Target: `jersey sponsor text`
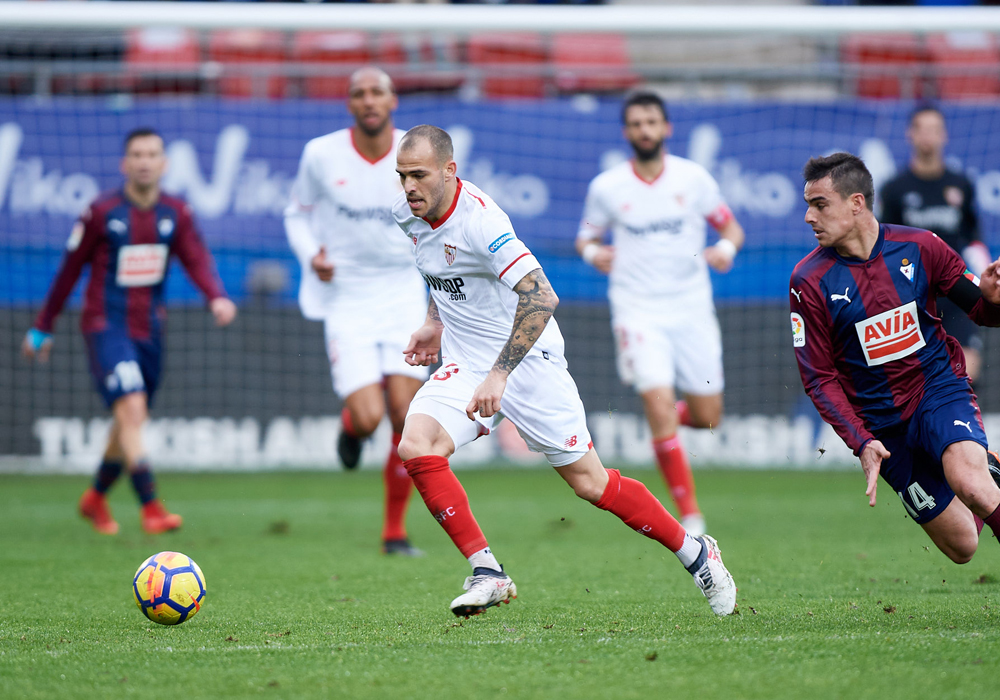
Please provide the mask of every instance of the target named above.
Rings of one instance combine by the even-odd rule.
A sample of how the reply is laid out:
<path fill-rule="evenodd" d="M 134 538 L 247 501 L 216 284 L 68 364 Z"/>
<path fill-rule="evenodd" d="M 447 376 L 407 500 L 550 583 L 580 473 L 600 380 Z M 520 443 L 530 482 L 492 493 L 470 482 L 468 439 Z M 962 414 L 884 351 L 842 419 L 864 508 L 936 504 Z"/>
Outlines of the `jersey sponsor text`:
<path fill-rule="evenodd" d="M 908 356 L 926 345 L 919 323 L 916 300 L 866 319 L 855 324 L 868 366 L 875 366 Z"/>

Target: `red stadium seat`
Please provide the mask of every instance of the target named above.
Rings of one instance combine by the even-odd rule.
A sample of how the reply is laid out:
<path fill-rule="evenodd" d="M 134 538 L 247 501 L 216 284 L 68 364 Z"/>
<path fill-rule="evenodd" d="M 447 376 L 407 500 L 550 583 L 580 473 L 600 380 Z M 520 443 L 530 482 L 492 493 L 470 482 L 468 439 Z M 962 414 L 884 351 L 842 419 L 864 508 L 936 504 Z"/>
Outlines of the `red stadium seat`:
<path fill-rule="evenodd" d="M 936 97 L 943 99 L 979 98 L 994 97 L 1000 93 L 1000 46 L 995 35 L 985 32 L 954 32 L 945 34 L 928 35 L 927 44 L 928 55 L 933 71 Z"/>
<path fill-rule="evenodd" d="M 554 36 L 552 54 L 555 67 L 555 83 L 560 92 L 617 92 L 626 90 L 639 82 L 640 78 L 632 69 L 626 38 L 617 34 L 586 35 L 562 34 Z"/>
<path fill-rule="evenodd" d="M 197 75 L 201 60 L 201 50 L 197 33 L 190 29 L 172 28 L 147 28 L 127 31 L 125 56 L 126 70 L 125 86 L 137 92 L 195 92 L 199 90 L 199 80 Z"/>
<path fill-rule="evenodd" d="M 286 61 L 286 45 L 285 36 L 282 32 L 253 29 L 212 31 L 209 42 L 209 59 L 223 64 L 223 73 L 218 84 L 221 95 L 240 97 L 261 97 L 280 98 L 285 95 L 287 79 L 281 74 L 267 76 L 226 72 L 226 66 L 253 64 L 278 64 Z"/>
<path fill-rule="evenodd" d="M 457 42 L 448 36 L 422 36 L 411 34 L 381 34 L 375 42 L 375 64 L 384 68 L 392 76 L 398 92 L 454 90 L 462 85 L 464 76 L 458 67 L 461 61 Z"/>
<path fill-rule="evenodd" d="M 861 34 L 848 36 L 841 42 L 841 61 L 859 71 L 848 86 L 859 97 L 884 98 L 913 98 L 922 96 L 921 69 L 924 53 L 920 41 L 914 34 Z"/>
<path fill-rule="evenodd" d="M 315 98 L 344 98 L 348 92 L 350 74 L 355 68 L 372 61 L 373 56 L 368 36 L 361 32 L 334 32 L 304 31 L 296 34 L 294 38 L 292 55 L 295 60 L 316 66 L 330 66 L 329 75 L 308 75 L 303 82 L 303 91 L 305 96 Z"/>
<path fill-rule="evenodd" d="M 472 66 L 483 70 L 481 84 L 483 94 L 489 97 L 543 97 L 546 92 L 545 73 L 548 67 L 548 52 L 541 35 L 534 33 L 510 33 L 506 34 L 482 34 L 470 36 L 467 48 L 467 60 Z"/>

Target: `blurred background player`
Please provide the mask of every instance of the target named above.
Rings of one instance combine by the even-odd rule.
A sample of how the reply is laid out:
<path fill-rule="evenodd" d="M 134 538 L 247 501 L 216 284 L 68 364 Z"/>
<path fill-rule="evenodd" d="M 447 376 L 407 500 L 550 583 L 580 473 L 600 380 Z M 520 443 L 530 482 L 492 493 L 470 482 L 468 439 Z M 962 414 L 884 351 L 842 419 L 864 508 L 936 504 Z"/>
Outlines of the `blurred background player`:
<path fill-rule="evenodd" d="M 399 451 L 428 509 L 469 562 L 474 572 L 463 585 L 466 592 L 450 603 L 453 614 L 468 617 L 517 596 L 516 586 L 498 562 L 471 510 L 466 492 L 450 468 L 449 459 L 456 449 L 491 431 L 506 416 L 533 451 L 541 453 L 580 497 L 620 518 L 632 529 L 674 551 L 718 616 L 734 613 L 737 588 L 722 562 L 716 541 L 707 535 L 695 537 L 686 532 L 642 483 L 605 468 L 593 447 L 577 386 L 567 370 L 563 337 L 552 315 L 559 301 L 536 258 L 517 237 L 508 216 L 480 188 L 457 177 L 452 138 L 440 128 L 424 124 L 410 130 L 400 144 L 396 165 L 405 190 L 392 208 L 396 221 L 416 247 L 416 262 L 431 289 L 425 322 L 413 333 L 405 350 L 407 362 L 421 367 L 439 361 L 443 364 L 412 401 Z"/>
<path fill-rule="evenodd" d="M 961 255 L 972 272 L 980 276 L 991 261 L 990 252 L 981 239 L 974 201 L 975 187 L 963 173 L 946 168 L 944 150 L 948 139 L 945 118 L 934 106 L 921 106 L 912 113 L 906 135 L 911 147 L 911 157 L 906 169 L 884 185 L 879 198 L 881 210 L 880 219 L 883 223 L 898 224 L 931 230 Z M 947 332 L 959 341 L 965 354 L 968 375 L 973 382 L 978 378 L 982 364 L 982 341 L 978 328 L 961 309 L 946 297 L 938 299 L 938 311 Z"/>
<path fill-rule="evenodd" d="M 153 477 L 142 439 L 142 429 L 160 379 L 162 364 L 162 340 L 165 315 L 164 288 L 171 256 L 176 256 L 207 299 L 217 326 L 227 326 L 236 317 L 236 306 L 225 295 L 212 258 L 198 232 L 188 205 L 182 199 L 161 193 L 159 184 L 167 166 L 163 140 L 153 129 L 137 129 L 126 137 L 120 169 L 126 180 L 122 189 L 101 194 L 76 222 L 66 246 L 67 250 L 43 307 L 22 344 L 23 355 L 46 362 L 51 349 L 53 325 L 85 265 L 90 264 L 90 278 L 85 294 L 81 325 L 87 347 L 90 369 L 99 393 L 112 413 L 113 419 L 104 456 L 92 487 L 85 492 L 79 503 L 80 512 L 102 534 L 117 534 L 119 527 L 109 509 L 105 495 L 125 468 L 142 505 L 141 528 L 153 534 L 180 528 L 182 517 L 168 512 L 156 495 Z"/>
<path fill-rule="evenodd" d="M 405 527 L 405 515 L 413 484 L 398 456 L 397 448 L 410 401 L 427 376 L 427 369 L 406 364 L 402 354 L 412 329 L 422 322 L 426 309 L 426 287 L 413 262 L 413 243 L 400 236 L 392 216 L 391 206 L 401 187 L 395 171 L 395 152 L 403 132 L 393 127 L 392 114 L 399 102 L 388 74 L 377 68 L 365 67 L 352 74 L 347 105 L 355 125 L 312 140 L 305 147 L 284 221 L 288 240 L 303 268 L 298 302 L 305 318 L 323 321 L 334 390 L 344 403 L 338 453 L 346 469 L 355 469 L 360 459 L 363 440 L 373 434 L 387 409 L 394 436 L 384 469 L 385 509 L 382 537 L 384 552 L 415 556 L 422 553 L 409 544 Z"/>
<path fill-rule="evenodd" d="M 641 394 L 658 464 L 688 532 L 704 534 L 706 525 L 697 502 L 692 471 L 676 430 L 680 424 L 704 429 L 719 425 L 723 411 L 723 374 L 721 337 L 713 302 L 708 267 L 727 273 L 744 240 L 743 230 L 724 201 L 716 182 L 704 168 L 689 160 L 667 153 L 664 143 L 673 133 L 663 100 L 652 92 L 637 92 L 626 100 L 622 113 L 625 135 L 636 157 L 597 176 L 590 184 L 576 243 L 583 260 L 609 276 L 609 294 L 620 378 Z M 706 221 L 719 232 L 720 241 L 706 248 Z M 687 401 L 675 402 L 674 386 L 683 392 Z M 602 245 L 608 229 L 612 234 L 611 245 Z"/>
<path fill-rule="evenodd" d="M 1000 261 L 989 263 L 981 279 L 970 273 L 961 257 L 931 231 L 879 223 L 872 211 L 873 180 L 862 160 L 846 152 L 809 160 L 804 169 L 806 216 L 819 246 L 797 265 L 791 277 L 790 298 L 793 345 L 805 390 L 823 417 L 861 460 L 871 507 L 875 505 L 879 475 L 898 493 L 906 510 L 944 554 L 960 565 L 973 558 L 984 523 L 1000 536 L 1000 490 L 991 475 L 986 438 L 979 407 L 965 370 L 961 347 L 944 330 L 934 311 L 936 298 L 946 296 L 977 324 L 1000 327 Z"/>

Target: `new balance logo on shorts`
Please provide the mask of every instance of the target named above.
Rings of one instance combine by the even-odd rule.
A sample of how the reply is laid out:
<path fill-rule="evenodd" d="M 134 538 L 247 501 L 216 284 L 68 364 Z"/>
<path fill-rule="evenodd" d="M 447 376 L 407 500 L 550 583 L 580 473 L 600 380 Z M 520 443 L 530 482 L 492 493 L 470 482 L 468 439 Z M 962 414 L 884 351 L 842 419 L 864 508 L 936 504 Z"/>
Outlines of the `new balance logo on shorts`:
<path fill-rule="evenodd" d="M 433 276 L 425 274 L 423 278 L 430 289 L 449 293 L 451 301 L 467 301 L 466 295 L 462 290 L 465 284 L 464 280 L 460 277 L 449 279 L 443 279 Z"/>
<path fill-rule="evenodd" d="M 577 443 L 577 436 L 575 435 L 567 439 L 566 438 L 564 445 L 568 448 L 575 447 Z"/>

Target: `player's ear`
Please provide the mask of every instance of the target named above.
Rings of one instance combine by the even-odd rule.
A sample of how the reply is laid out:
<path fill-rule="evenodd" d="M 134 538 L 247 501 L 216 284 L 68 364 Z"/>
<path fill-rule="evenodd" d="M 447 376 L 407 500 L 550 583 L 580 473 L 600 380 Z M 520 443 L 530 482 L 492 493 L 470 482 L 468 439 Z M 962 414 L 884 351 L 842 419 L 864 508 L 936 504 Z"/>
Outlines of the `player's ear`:
<path fill-rule="evenodd" d="M 455 177 L 457 173 L 457 164 L 454 160 L 450 160 L 444 167 L 444 171 L 446 179 L 449 180 Z"/>
<path fill-rule="evenodd" d="M 664 139 L 666 140 L 671 138 L 673 134 L 673 126 L 670 121 L 666 121 L 665 124 Z"/>

